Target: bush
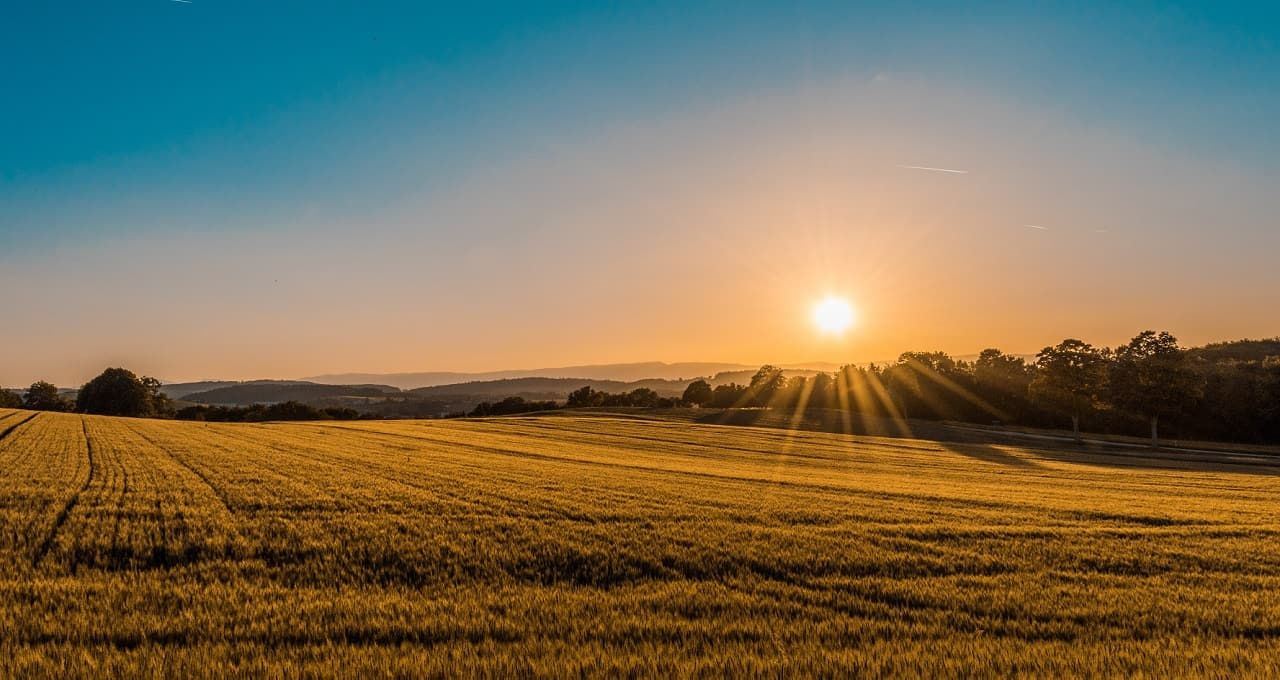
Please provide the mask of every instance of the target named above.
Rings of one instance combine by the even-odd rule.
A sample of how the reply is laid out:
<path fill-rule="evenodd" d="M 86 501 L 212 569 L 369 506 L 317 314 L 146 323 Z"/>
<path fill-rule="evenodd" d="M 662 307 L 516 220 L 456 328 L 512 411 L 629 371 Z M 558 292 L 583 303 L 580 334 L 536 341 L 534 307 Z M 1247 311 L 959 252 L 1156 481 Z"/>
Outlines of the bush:
<path fill-rule="evenodd" d="M 0 389 L 0 408 L 22 408 L 23 404 L 22 398 L 18 394 L 6 389 Z"/>
<path fill-rule="evenodd" d="M 523 398 L 518 396 L 512 396 L 495 403 L 483 402 L 475 407 L 468 415 L 474 417 L 505 415 L 557 409 L 561 407 L 554 401 L 527 401 Z"/>

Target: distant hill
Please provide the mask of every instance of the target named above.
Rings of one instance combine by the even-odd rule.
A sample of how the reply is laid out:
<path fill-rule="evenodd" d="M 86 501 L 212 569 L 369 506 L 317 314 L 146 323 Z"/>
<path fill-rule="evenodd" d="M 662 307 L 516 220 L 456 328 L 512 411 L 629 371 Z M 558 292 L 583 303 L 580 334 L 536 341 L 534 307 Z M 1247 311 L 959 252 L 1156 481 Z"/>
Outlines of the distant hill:
<path fill-rule="evenodd" d="M 161 388 L 161 392 L 174 399 L 182 399 L 191 394 L 243 384 L 237 381 L 218 381 L 211 380 L 194 382 L 165 384 Z M 255 382 L 274 382 L 272 381 L 251 381 Z"/>
<path fill-rule="evenodd" d="M 406 393 L 421 398 L 470 398 L 478 400 L 499 399 L 511 396 L 519 396 L 529 399 L 550 400 L 564 400 L 570 392 L 588 385 L 596 390 L 615 393 L 626 392 L 640 388 L 652 389 L 661 396 L 679 397 L 691 380 L 641 380 L 628 382 L 613 380 L 597 380 L 577 378 L 554 378 L 531 377 L 469 382 L 426 387 L 410 390 Z"/>
<path fill-rule="evenodd" d="M 408 389 L 475 382 L 527 378 L 569 378 L 593 380 L 617 381 L 626 383 L 649 379 L 670 380 L 689 380 L 734 371 L 755 371 L 759 366 L 743 364 L 716 362 L 641 362 L 634 363 L 591 365 L 481 372 L 427 372 L 383 374 L 359 373 L 329 374 L 304 378 L 305 381 L 326 384 L 380 383 Z M 839 367 L 833 364 L 815 363 L 784 366 L 793 369 L 834 371 Z"/>
<path fill-rule="evenodd" d="M 245 405 L 257 403 L 273 403 L 293 400 L 303 402 L 344 397 L 378 398 L 401 395 L 400 389 L 386 385 L 329 385 L 295 381 L 255 381 L 244 383 L 237 383 L 204 391 L 185 394 L 181 399 L 198 403 L 229 405 Z"/>

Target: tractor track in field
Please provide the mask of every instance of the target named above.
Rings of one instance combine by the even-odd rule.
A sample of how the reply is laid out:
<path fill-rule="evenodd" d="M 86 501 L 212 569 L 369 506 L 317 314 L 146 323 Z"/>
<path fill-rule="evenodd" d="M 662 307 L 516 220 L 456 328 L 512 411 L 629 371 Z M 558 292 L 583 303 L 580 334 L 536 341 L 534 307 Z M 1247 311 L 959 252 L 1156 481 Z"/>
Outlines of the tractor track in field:
<path fill-rule="evenodd" d="M 113 560 L 120 553 L 120 544 L 121 530 L 127 505 L 130 486 L 130 475 L 118 450 L 115 454 L 116 462 L 122 480 L 119 496 L 116 502 L 112 525 L 112 535 L 109 554 Z"/>
<path fill-rule="evenodd" d="M 35 419 L 40 413 L 33 413 L 28 416 L 6 427 L 2 430 L 0 430 L 0 440 L 4 439 L 14 432 L 17 428 Z"/>
<path fill-rule="evenodd" d="M 213 483 L 206 474 L 159 443 L 140 429 L 130 424 L 131 431 L 150 444 L 169 458 L 174 461 L 201 481 L 219 502 L 228 515 L 234 520 L 235 513 L 225 492 Z"/>
<path fill-rule="evenodd" d="M 80 497 L 88 490 L 94 480 L 96 469 L 95 465 L 93 445 L 88 433 L 87 420 L 82 416 L 81 420 L 85 441 L 88 463 L 88 473 L 85 481 L 81 486 L 64 505 L 56 517 L 53 525 L 33 556 L 32 566 L 37 567 L 52 548 L 59 532 L 66 522 L 79 501 Z"/>

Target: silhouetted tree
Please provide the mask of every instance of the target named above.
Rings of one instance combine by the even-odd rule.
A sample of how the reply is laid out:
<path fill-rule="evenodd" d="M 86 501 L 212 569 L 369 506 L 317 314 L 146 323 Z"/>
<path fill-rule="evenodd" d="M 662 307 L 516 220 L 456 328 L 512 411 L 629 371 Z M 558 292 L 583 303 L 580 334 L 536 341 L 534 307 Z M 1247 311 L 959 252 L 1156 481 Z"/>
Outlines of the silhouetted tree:
<path fill-rule="evenodd" d="M 149 416 L 154 413 L 152 400 L 153 388 L 126 368 L 109 368 L 80 388 L 76 403 L 76 410 L 83 413 L 134 417 Z M 151 381 L 158 387 L 158 381 Z"/>
<path fill-rule="evenodd" d="M 211 417 L 214 408 L 203 404 L 184 407 L 179 409 L 175 412 L 174 416 L 176 420 L 199 421 L 217 421 L 222 419 Z"/>
<path fill-rule="evenodd" d="M 1264 436 L 1271 441 L 1280 441 L 1280 357 L 1270 357 L 1263 362 L 1263 370 L 1262 391 L 1265 396 L 1261 403 L 1259 418 Z"/>
<path fill-rule="evenodd" d="M 884 384 L 889 395 L 905 416 L 965 420 L 988 419 L 1001 416 L 999 410 L 982 399 L 975 390 L 971 365 L 957 361 L 944 352 L 906 352 L 900 356 L 897 363 L 887 368 L 883 373 Z"/>
<path fill-rule="evenodd" d="M 574 391 L 569 394 L 565 406 L 568 408 L 577 408 L 595 406 L 600 405 L 601 400 L 600 393 L 596 391 L 590 386 L 585 386 Z"/>
<path fill-rule="evenodd" d="M 23 404 L 22 398 L 18 394 L 6 389 L 0 389 L 0 408 L 22 408 Z"/>
<path fill-rule="evenodd" d="M 806 404 L 807 408 L 816 409 L 827 409 L 835 406 L 835 380 L 831 374 L 820 372 L 813 376 L 806 384 L 808 391 Z"/>
<path fill-rule="evenodd" d="M 518 396 L 512 396 L 495 403 L 484 402 L 476 406 L 468 415 L 475 417 L 513 414 L 556 409 L 560 407 L 555 401 L 528 401 Z"/>
<path fill-rule="evenodd" d="M 883 382 L 886 393 L 896 409 L 905 419 L 915 415 L 922 415 L 917 412 L 916 404 L 922 402 L 922 390 L 918 373 L 905 363 L 899 363 L 885 368 L 882 374 Z"/>
<path fill-rule="evenodd" d="M 898 409 L 882 380 L 882 370 L 873 363 L 865 369 L 854 365 L 845 365 L 836 375 L 835 395 L 836 403 L 841 407 L 852 411 L 875 416 L 890 416 L 898 414 Z"/>
<path fill-rule="evenodd" d="M 659 398 L 658 394 L 652 389 L 642 387 L 633 390 L 627 394 L 628 405 L 636 407 L 644 407 L 651 408 L 657 406 Z"/>
<path fill-rule="evenodd" d="M 901 364 L 906 364 L 917 368 L 931 371 L 940 374 L 950 374 L 955 372 L 957 368 L 957 363 L 951 356 L 944 352 L 938 351 L 927 352 L 911 351 L 902 353 L 897 361 Z"/>
<path fill-rule="evenodd" d="M 1037 355 L 1036 375 L 1030 386 L 1032 394 L 1051 409 L 1070 414 L 1074 437 L 1080 441 L 1079 421 L 1082 411 L 1096 400 L 1104 386 L 1106 377 L 1106 357 L 1102 352 L 1091 345 L 1077 339 L 1067 339 L 1057 345 L 1043 348 Z"/>
<path fill-rule="evenodd" d="M 151 415 L 156 416 L 172 416 L 173 412 L 173 406 L 172 402 L 167 395 L 162 392 L 162 385 L 161 381 L 155 378 L 143 375 L 140 379 L 144 387 L 147 391 L 148 397 L 151 407 Z"/>
<path fill-rule="evenodd" d="M 745 405 L 747 394 L 747 387 L 733 383 L 717 385 L 713 390 L 712 397 L 708 405 L 717 408 L 733 408 Z"/>
<path fill-rule="evenodd" d="M 69 411 L 72 405 L 66 399 L 62 398 L 57 387 L 50 383 L 43 381 L 37 381 L 28 388 L 23 398 L 23 408 L 46 411 Z"/>
<path fill-rule="evenodd" d="M 1148 330 L 1140 333 L 1127 344 L 1116 349 L 1115 358 L 1110 367 L 1110 394 L 1113 404 L 1122 409 L 1145 417 L 1150 421 L 1152 447 L 1158 446 L 1158 424 L 1161 417 L 1176 417 L 1203 392 L 1204 379 L 1191 370 L 1184 350 L 1178 346 L 1176 338 L 1169 333 Z"/>
<path fill-rule="evenodd" d="M 973 380 L 975 389 L 980 397 L 1004 413 L 1006 418 L 1017 419 L 1021 416 L 1025 416 L 1028 410 L 1028 392 L 1034 373 L 1022 358 L 1006 354 L 997 349 L 992 348 L 983 350 L 973 364 Z"/>
<path fill-rule="evenodd" d="M 1269 438 L 1267 424 L 1270 413 L 1280 405 L 1280 392 L 1272 393 L 1270 376 L 1265 362 L 1230 360 L 1215 363 L 1198 362 L 1188 359 L 1189 367 L 1204 380 L 1203 394 L 1198 407 L 1182 416 L 1183 429 L 1195 432 L 1197 436 L 1213 439 L 1234 439 L 1244 441 L 1264 441 Z"/>
<path fill-rule="evenodd" d="M 292 400 L 269 405 L 264 409 L 262 420 L 298 421 L 307 420 L 319 420 L 325 418 L 324 414 L 314 407 L 300 402 Z"/>
<path fill-rule="evenodd" d="M 772 365 L 764 365 L 752 376 L 748 389 L 750 393 L 750 404 L 756 406 L 768 406 L 779 392 L 785 388 L 787 379 L 782 369 Z"/>
<path fill-rule="evenodd" d="M 712 400 L 713 392 L 711 386 L 706 380 L 695 380 L 686 387 L 681 399 L 685 403 L 700 406 L 708 404 Z"/>

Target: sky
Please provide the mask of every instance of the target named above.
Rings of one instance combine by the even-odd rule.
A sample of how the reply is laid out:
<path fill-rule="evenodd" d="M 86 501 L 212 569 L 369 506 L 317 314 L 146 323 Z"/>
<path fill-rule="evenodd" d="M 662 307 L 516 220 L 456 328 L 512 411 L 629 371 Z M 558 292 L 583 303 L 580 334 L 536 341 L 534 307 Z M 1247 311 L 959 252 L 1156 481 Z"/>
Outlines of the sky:
<path fill-rule="evenodd" d="M 1263 3 L 891 3 L 485 3 L 462 9 L 421 2 L 73 1 L 6 5 L 0 25 L 0 217 L 0 386 L 45 379 L 72 387 L 114 364 L 167 380 L 281 378 L 350 371 L 488 370 L 651 360 L 771 363 L 882 361 L 909 349 L 971 354 L 989 346 L 1026 354 L 1070 336 L 1115 346 L 1145 328 L 1168 329 L 1188 344 L 1280 333 L 1280 10 Z M 830 294 L 850 300 L 857 324 L 839 336 L 817 332 L 810 320 L 811 305 Z"/>

